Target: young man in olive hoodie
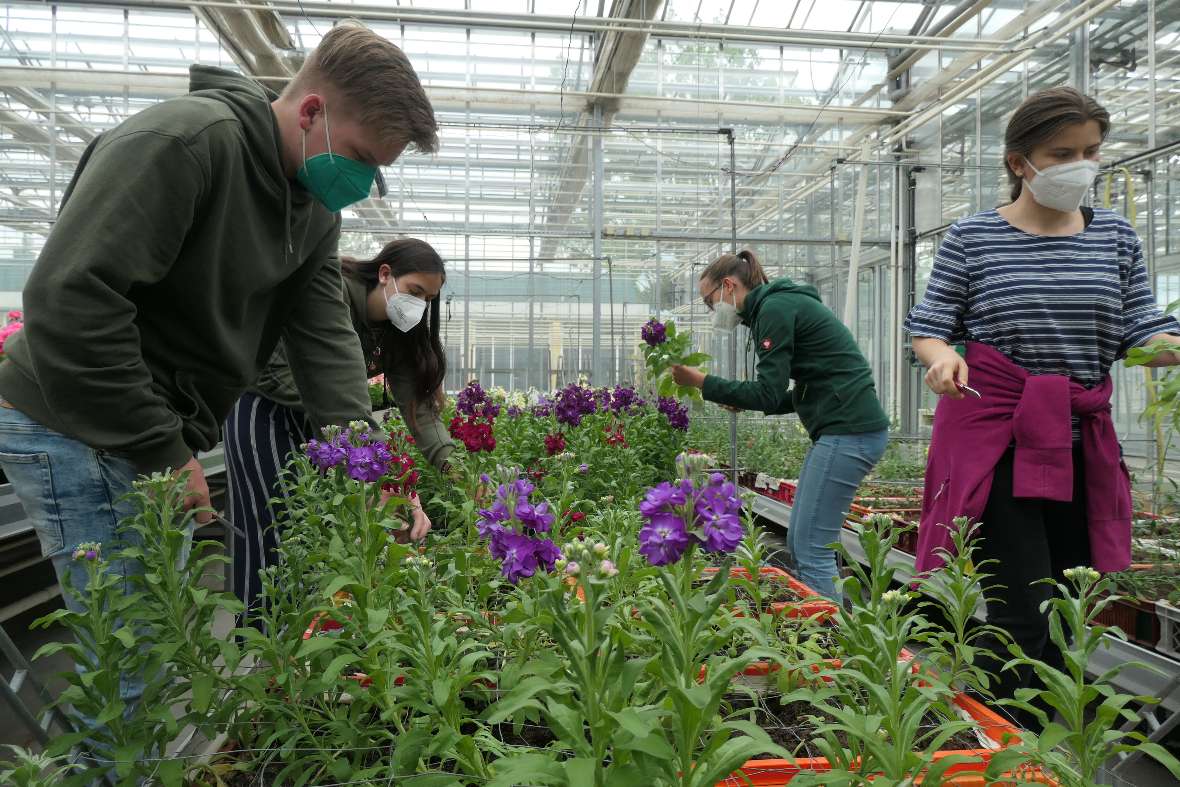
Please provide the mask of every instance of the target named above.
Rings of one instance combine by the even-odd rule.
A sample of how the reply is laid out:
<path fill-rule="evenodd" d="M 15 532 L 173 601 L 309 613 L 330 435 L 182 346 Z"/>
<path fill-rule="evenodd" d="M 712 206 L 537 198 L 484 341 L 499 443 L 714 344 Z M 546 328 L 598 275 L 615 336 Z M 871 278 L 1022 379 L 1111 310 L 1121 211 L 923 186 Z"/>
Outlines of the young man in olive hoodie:
<path fill-rule="evenodd" d="M 409 144 L 426 153 L 437 147 L 437 128 L 430 102 L 402 50 L 362 26 L 343 24 L 330 30 L 280 97 L 242 75 L 194 65 L 189 94 L 148 108 L 99 136 L 85 151 L 25 289 L 26 328 L 8 341 L 0 376 L 0 460 L 64 586 L 72 553 L 80 542 L 112 542 L 118 521 L 129 512 L 121 499 L 137 475 L 155 472 L 187 473 L 190 506 L 209 505 L 208 488 L 195 454 L 217 445 L 220 425 L 238 396 L 253 383 L 282 336 L 308 411 L 316 425 L 343 423 L 370 415 L 364 362 L 343 295 L 337 252 L 341 207 L 368 197 L 378 165 L 390 165 Z M 135 679 L 125 675 L 124 696 L 133 700 L 140 694 Z M 76 587 L 85 582 L 85 571 L 70 576 Z M 126 574 L 136 567 L 116 565 L 111 569 Z"/>

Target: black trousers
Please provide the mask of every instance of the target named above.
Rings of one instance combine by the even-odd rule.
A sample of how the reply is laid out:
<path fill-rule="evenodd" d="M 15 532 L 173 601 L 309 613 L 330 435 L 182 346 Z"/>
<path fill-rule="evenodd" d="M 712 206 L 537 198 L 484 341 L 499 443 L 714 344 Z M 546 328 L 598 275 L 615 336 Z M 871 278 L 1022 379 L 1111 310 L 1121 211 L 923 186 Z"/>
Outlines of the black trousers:
<path fill-rule="evenodd" d="M 292 454 L 313 435 L 313 429 L 304 414 L 252 393 L 245 393 L 235 405 L 225 423 L 224 440 L 228 485 L 228 506 L 232 520 L 245 537 L 235 536 L 233 556 L 233 585 L 235 594 L 247 607 L 237 624 L 262 626 L 255 614 L 260 610 L 262 587 L 259 571 L 277 563 L 279 540 L 274 524 L 280 513 L 278 477 Z"/>
<path fill-rule="evenodd" d="M 1064 569 L 1091 564 L 1086 512 L 1084 469 L 1080 448 L 1074 447 L 1074 492 L 1072 502 L 1013 497 L 1013 448 L 1006 452 L 995 469 L 994 480 L 978 533 L 982 540 L 978 542 L 977 561 L 995 560 L 981 569 L 993 575 L 988 582 L 1000 586 L 987 593 L 994 599 L 987 604 L 988 622 L 1009 634 L 1027 655 L 1060 669 L 1064 663 L 1060 649 L 1049 640 L 1048 615 L 1039 608 L 1057 592 L 1049 585 L 1033 583 L 1048 576 L 1062 582 Z M 981 641 L 996 655 L 997 662 L 986 658 L 983 665 L 995 673 L 998 680 L 992 687 L 998 698 L 1010 698 L 1022 687 L 1044 688 L 1030 668 L 1002 671 L 998 670 L 1011 656 L 1007 648 L 990 636 Z M 1022 712 L 1012 715 L 1025 727 L 1036 725 L 1033 714 Z M 1040 705 L 1045 710 L 1053 716 L 1048 705 Z"/>

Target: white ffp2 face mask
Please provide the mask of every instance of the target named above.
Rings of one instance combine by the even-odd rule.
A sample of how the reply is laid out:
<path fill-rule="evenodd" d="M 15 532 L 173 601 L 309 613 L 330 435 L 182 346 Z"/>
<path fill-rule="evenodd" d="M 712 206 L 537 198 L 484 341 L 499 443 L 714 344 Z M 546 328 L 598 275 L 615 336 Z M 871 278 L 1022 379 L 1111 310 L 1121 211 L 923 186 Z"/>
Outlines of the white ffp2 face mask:
<path fill-rule="evenodd" d="M 394 285 L 395 295 L 391 297 L 386 292 L 386 312 L 389 319 L 397 329 L 406 333 L 419 324 L 424 316 L 427 305 L 426 301 L 413 295 L 400 293 L 397 287 L 396 280 L 391 277 L 390 282 Z"/>
<path fill-rule="evenodd" d="M 712 322 L 714 329 L 726 332 L 733 331 L 739 323 L 740 319 L 736 305 L 736 293 L 734 296 L 734 303 L 726 303 L 724 290 L 722 289 L 721 297 L 714 307 Z"/>
<path fill-rule="evenodd" d="M 1045 207 L 1064 212 L 1073 212 L 1079 208 L 1099 172 L 1099 163 L 1088 159 L 1047 167 L 1043 170 L 1038 170 L 1026 158 L 1026 162 L 1036 175 L 1031 179 L 1025 178 L 1025 184 L 1029 189 L 1035 201 Z"/>

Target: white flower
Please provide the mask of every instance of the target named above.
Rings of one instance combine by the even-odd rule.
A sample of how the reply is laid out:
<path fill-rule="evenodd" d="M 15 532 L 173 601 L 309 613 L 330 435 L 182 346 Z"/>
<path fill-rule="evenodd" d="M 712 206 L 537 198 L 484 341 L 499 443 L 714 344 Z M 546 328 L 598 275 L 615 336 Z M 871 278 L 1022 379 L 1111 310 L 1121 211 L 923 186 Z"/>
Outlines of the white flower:
<path fill-rule="evenodd" d="M 619 572 L 611 560 L 603 560 L 599 567 L 599 573 L 605 576 L 610 577 L 616 576 Z"/>
<path fill-rule="evenodd" d="M 881 595 L 881 601 L 886 604 L 899 604 L 905 601 L 908 595 L 898 590 L 889 590 Z"/>
<path fill-rule="evenodd" d="M 1084 580 L 1093 583 L 1098 581 L 1101 575 L 1095 570 L 1089 567 L 1083 566 L 1078 566 L 1063 571 L 1064 576 L 1068 579 L 1074 581 Z"/>
<path fill-rule="evenodd" d="M 607 555 L 608 550 L 607 545 L 600 541 L 594 544 L 593 548 L 594 554 L 600 557 Z"/>

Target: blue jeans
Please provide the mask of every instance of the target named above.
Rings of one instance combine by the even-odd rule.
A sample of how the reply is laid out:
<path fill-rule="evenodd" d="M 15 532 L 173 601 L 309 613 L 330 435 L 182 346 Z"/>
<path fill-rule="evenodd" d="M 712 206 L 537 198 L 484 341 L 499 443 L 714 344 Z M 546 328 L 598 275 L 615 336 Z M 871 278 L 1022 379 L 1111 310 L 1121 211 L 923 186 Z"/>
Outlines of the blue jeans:
<path fill-rule="evenodd" d="M 134 506 L 124 499 L 138 474 L 130 461 L 87 445 L 42 426 L 17 410 L 4 405 L 0 410 L 0 463 L 38 536 L 43 554 L 52 561 L 67 607 L 81 612 L 78 602 L 66 588 L 85 589 L 88 573 L 80 566 L 71 571 L 73 549 L 82 542 L 100 542 L 105 557 L 113 552 L 118 523 L 135 513 Z M 142 679 L 139 675 L 123 675 L 120 682 L 120 693 L 130 713 L 144 690 Z M 144 569 L 138 561 L 109 561 L 109 570 L 123 577 L 125 593 L 131 591 L 130 577 Z M 124 534 L 118 540 L 129 544 L 132 534 Z"/>
<path fill-rule="evenodd" d="M 805 457 L 791 514 L 787 537 L 798 578 L 817 592 L 832 599 L 838 599 L 834 581 L 838 574 L 835 552 L 826 545 L 840 541 L 840 532 L 858 487 L 884 453 L 888 439 L 887 429 L 866 433 L 822 435 L 812 446 Z"/>

